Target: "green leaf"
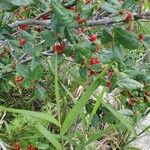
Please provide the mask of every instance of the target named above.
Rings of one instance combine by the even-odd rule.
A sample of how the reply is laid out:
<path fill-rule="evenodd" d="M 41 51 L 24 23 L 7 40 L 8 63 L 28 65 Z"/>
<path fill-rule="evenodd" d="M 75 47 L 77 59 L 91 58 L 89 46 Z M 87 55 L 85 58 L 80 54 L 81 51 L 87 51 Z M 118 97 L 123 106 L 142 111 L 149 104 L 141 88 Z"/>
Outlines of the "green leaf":
<path fill-rule="evenodd" d="M 22 64 L 17 64 L 16 69 L 19 74 L 26 78 L 26 77 L 30 77 L 30 71 L 28 67 Z"/>
<path fill-rule="evenodd" d="M 54 21 L 57 25 L 70 27 L 76 25 L 75 17 L 76 15 L 71 11 L 63 7 L 61 3 L 57 0 L 52 0 L 51 3 L 54 13 L 54 18 L 51 20 Z"/>
<path fill-rule="evenodd" d="M 141 44 L 137 37 L 132 33 L 127 31 L 121 27 L 115 27 L 114 30 L 114 38 L 117 44 L 120 44 L 124 46 L 125 48 L 130 49 L 138 49 L 141 45 Z"/>
<path fill-rule="evenodd" d="M 27 5 L 31 4 L 33 1 L 34 0 L 9 0 L 11 4 L 12 3 L 14 5 L 18 6 Z"/>
<path fill-rule="evenodd" d="M 149 35 L 145 35 L 144 38 L 144 45 L 148 48 L 150 49 L 150 36 Z"/>
<path fill-rule="evenodd" d="M 57 150 L 61 150 L 62 149 L 61 145 L 57 139 L 56 139 L 54 135 L 49 132 L 43 125 L 39 124 L 35 125 L 35 127 L 43 134 L 46 139 L 48 139 L 48 141 L 52 143 L 52 144 Z"/>
<path fill-rule="evenodd" d="M 99 64 L 95 64 L 91 66 L 93 67 L 91 68 L 93 72 L 100 72 L 101 70 L 101 65 Z"/>
<path fill-rule="evenodd" d="M 43 44 L 44 47 L 46 48 L 54 45 L 57 41 L 57 37 L 53 32 L 48 30 L 44 30 L 44 31 L 39 34 L 43 37 L 44 41 L 45 40 Z"/>
<path fill-rule="evenodd" d="M 45 99 L 47 95 L 46 90 L 42 87 L 38 87 L 37 92 L 38 90 L 38 94 L 41 99 Z"/>
<path fill-rule="evenodd" d="M 87 79 L 87 75 L 88 71 L 87 66 L 81 66 L 79 69 L 79 73 L 81 77 L 85 80 Z"/>
<path fill-rule="evenodd" d="M 99 33 L 98 31 L 98 36 L 100 37 L 102 45 L 103 44 L 107 44 L 113 40 L 111 33 L 106 29 L 102 29 Z"/>
<path fill-rule="evenodd" d="M 49 114 L 44 113 L 40 112 L 31 111 L 27 110 L 17 109 L 12 108 L 8 108 L 1 106 L 0 105 L 0 110 L 5 111 L 11 112 L 12 113 L 16 113 L 24 115 L 26 115 L 39 119 L 44 120 L 48 120 L 46 121 L 51 122 L 58 126 L 60 126 L 60 124 L 54 117 Z"/>
<path fill-rule="evenodd" d="M 80 18 L 87 19 L 89 18 L 92 17 L 93 11 L 94 9 L 92 5 L 86 5 L 83 9 L 80 15 L 82 17 Z"/>
<path fill-rule="evenodd" d="M 32 79 L 33 77 L 35 81 L 36 80 L 37 80 L 41 78 L 42 77 L 43 69 L 42 71 L 42 66 L 40 65 L 36 66 L 31 72 Z"/>
<path fill-rule="evenodd" d="M 0 0 L 0 10 L 12 10 L 14 7 L 14 5 L 13 5 L 9 2 L 6 0 Z"/>
<path fill-rule="evenodd" d="M 30 88 L 33 84 L 33 80 L 35 80 L 30 77 L 26 77 L 23 82 L 23 86 L 26 88 Z"/>
<path fill-rule="evenodd" d="M 120 12 L 121 8 L 121 4 L 116 0 L 111 0 L 108 2 L 104 2 L 102 6 L 102 9 L 110 13 L 116 13 Z"/>
<path fill-rule="evenodd" d="M 124 51 L 122 47 L 120 46 L 116 46 L 112 48 L 112 50 L 116 59 L 116 60 L 120 60 L 123 61 L 124 57 Z"/>
<path fill-rule="evenodd" d="M 127 77 L 124 78 L 119 81 L 117 82 L 119 83 L 117 83 L 120 88 L 123 89 L 133 90 L 140 89 L 144 87 L 143 84 L 142 84 L 135 80 L 131 79 Z"/>
<path fill-rule="evenodd" d="M 126 147 L 126 150 L 142 150 L 136 147 Z"/>
<path fill-rule="evenodd" d="M 99 76 L 93 83 L 93 84 L 88 87 L 83 95 L 74 106 L 69 113 L 66 118 L 62 126 L 61 130 L 61 134 L 65 134 L 72 124 L 76 119 L 80 113 L 81 113 L 84 106 L 85 106 L 91 95 L 96 89 L 99 85 L 101 80 L 104 76 L 105 73 L 107 69 L 107 67 L 106 67 Z"/>
<path fill-rule="evenodd" d="M 101 51 L 100 55 L 100 59 L 104 64 L 111 63 L 116 60 L 115 56 L 113 52 L 109 50 L 110 51 L 106 50 L 102 50 L 104 51 Z"/>
<path fill-rule="evenodd" d="M 101 102 L 115 117 L 119 120 L 120 120 L 121 123 L 130 131 L 131 131 L 132 134 L 136 135 L 136 132 L 134 128 L 130 122 L 121 114 L 118 112 L 113 108 L 112 107 L 111 105 L 103 101 Z"/>

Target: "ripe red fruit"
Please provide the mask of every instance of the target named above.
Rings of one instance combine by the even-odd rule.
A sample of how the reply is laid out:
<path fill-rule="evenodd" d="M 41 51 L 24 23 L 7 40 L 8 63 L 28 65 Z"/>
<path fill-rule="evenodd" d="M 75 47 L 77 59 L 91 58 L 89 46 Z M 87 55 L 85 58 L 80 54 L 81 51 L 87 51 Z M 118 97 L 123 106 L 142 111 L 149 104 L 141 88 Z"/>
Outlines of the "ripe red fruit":
<path fill-rule="evenodd" d="M 36 150 L 36 147 L 31 145 L 30 143 L 28 146 L 28 149 L 26 150 Z"/>
<path fill-rule="evenodd" d="M 140 33 L 142 34 L 138 34 L 140 35 L 138 36 L 140 41 L 143 42 L 144 40 L 144 34 Z"/>
<path fill-rule="evenodd" d="M 76 6 L 71 6 L 69 9 L 73 11 L 76 11 Z"/>
<path fill-rule="evenodd" d="M 97 58 L 91 58 L 90 61 L 90 65 L 99 64 L 100 64 L 100 60 Z"/>
<path fill-rule="evenodd" d="M 45 15 L 43 16 L 42 17 L 43 20 L 48 20 L 49 19 L 49 15 Z"/>
<path fill-rule="evenodd" d="M 89 39 L 92 43 L 93 42 L 97 40 L 97 36 L 95 34 L 91 34 L 93 35 L 90 35 Z"/>
<path fill-rule="evenodd" d="M 19 25 L 19 29 L 27 31 L 30 27 L 27 25 Z"/>
<path fill-rule="evenodd" d="M 21 84 L 22 83 L 24 78 L 21 76 L 17 76 L 15 79 L 16 84 Z"/>
<path fill-rule="evenodd" d="M 53 48 L 54 52 L 58 54 L 62 54 L 64 51 L 65 45 L 62 43 L 58 44 L 56 44 Z"/>
<path fill-rule="evenodd" d="M 127 15 L 125 19 L 126 22 L 128 23 L 133 20 L 133 16 L 132 12 L 128 11 L 127 12 L 126 11 Z"/>
<path fill-rule="evenodd" d="M 20 150 L 20 144 L 19 143 L 15 143 L 14 148 L 16 150 Z"/>
<path fill-rule="evenodd" d="M 2 58 L 4 54 L 2 51 L 0 54 L 0 58 Z"/>
<path fill-rule="evenodd" d="M 110 79 L 113 75 L 113 71 L 108 71 L 107 75 Z"/>
<path fill-rule="evenodd" d="M 22 38 L 20 39 L 19 40 L 19 44 L 20 46 L 24 46 L 27 42 L 26 39 Z"/>
<path fill-rule="evenodd" d="M 93 2 L 93 0 L 86 0 L 86 2 L 84 3 L 88 4 Z"/>
<path fill-rule="evenodd" d="M 76 19 L 78 23 L 79 24 L 87 22 L 86 21 L 86 19 L 83 19 L 79 16 L 81 15 L 77 15 Z"/>
<path fill-rule="evenodd" d="M 112 85 L 111 81 L 110 80 L 106 80 L 106 87 L 110 88 Z"/>

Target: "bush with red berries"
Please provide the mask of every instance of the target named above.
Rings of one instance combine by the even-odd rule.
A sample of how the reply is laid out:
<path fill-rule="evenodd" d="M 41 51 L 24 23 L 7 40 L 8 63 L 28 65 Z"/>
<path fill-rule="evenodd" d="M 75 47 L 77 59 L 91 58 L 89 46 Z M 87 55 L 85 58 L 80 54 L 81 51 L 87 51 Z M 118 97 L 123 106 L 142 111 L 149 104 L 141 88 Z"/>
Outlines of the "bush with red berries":
<path fill-rule="evenodd" d="M 0 2 L 0 119 L 1 141 L 9 148 L 17 150 L 33 150 L 40 149 L 44 150 L 53 149 L 61 150 L 66 149 L 119 149 L 130 148 L 129 144 L 140 135 L 136 133 L 135 126 L 149 113 L 150 101 L 150 23 L 149 0 L 142 1 L 134 0 L 106 0 L 102 1 L 86 0 L 23 0 L 7 1 L 5 0 Z"/>

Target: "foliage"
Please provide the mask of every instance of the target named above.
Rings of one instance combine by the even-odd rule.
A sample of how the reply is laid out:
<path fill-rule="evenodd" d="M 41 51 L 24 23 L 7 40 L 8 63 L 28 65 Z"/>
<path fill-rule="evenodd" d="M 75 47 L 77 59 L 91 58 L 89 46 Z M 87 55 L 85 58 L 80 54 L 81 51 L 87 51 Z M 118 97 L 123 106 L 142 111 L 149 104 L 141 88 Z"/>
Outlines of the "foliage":
<path fill-rule="evenodd" d="M 0 137 L 3 143 L 6 143 L 8 146 L 17 150 L 22 149 L 31 149 L 33 150 L 37 148 L 42 150 L 55 149 L 59 150 L 64 149 L 100 149 L 123 149 L 127 148 L 129 143 L 138 137 L 135 128 L 138 122 L 148 114 L 150 105 L 150 39 L 149 22 L 150 12 L 146 12 L 150 7 L 148 0 L 142 2 L 139 0 L 83 0 L 10 0 L 8 1 L 4 0 L 0 2 L 0 115 Z"/>

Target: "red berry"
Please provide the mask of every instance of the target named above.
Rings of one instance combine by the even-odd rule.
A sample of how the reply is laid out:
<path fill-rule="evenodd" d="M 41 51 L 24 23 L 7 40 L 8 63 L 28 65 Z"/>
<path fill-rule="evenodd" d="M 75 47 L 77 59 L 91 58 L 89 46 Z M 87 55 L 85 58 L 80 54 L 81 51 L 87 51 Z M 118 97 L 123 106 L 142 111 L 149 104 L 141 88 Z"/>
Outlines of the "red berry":
<path fill-rule="evenodd" d="M 69 9 L 73 11 L 76 11 L 76 6 L 71 6 Z"/>
<path fill-rule="evenodd" d="M 19 29 L 27 31 L 29 28 L 29 26 L 27 25 L 19 25 Z"/>
<path fill-rule="evenodd" d="M 90 61 L 90 65 L 99 64 L 100 64 L 100 60 L 97 58 L 91 58 Z"/>
<path fill-rule="evenodd" d="M 91 34 L 93 35 L 90 35 L 89 39 L 92 43 L 93 42 L 97 40 L 97 36 L 95 34 Z"/>
<path fill-rule="evenodd" d="M 20 150 L 20 144 L 19 143 L 15 143 L 14 148 L 16 150 Z"/>
<path fill-rule="evenodd" d="M 92 3 L 94 1 L 92 0 L 86 0 L 86 4 Z"/>
<path fill-rule="evenodd" d="M 77 15 L 76 19 L 78 23 L 79 24 L 87 22 L 86 21 L 86 19 L 83 19 L 79 16 L 81 15 Z"/>
<path fill-rule="evenodd" d="M 31 145 L 30 143 L 28 146 L 28 149 L 26 150 L 36 150 L 36 147 Z"/>
<path fill-rule="evenodd" d="M 15 80 L 16 84 L 21 84 L 24 78 L 20 76 L 16 77 Z"/>
<path fill-rule="evenodd" d="M 127 15 L 125 19 L 126 22 L 128 23 L 133 20 L 133 16 L 132 12 L 128 11 L 127 12 L 126 11 Z"/>
<path fill-rule="evenodd" d="M 19 44 L 20 46 L 24 46 L 27 42 L 26 39 L 22 38 L 20 39 L 19 40 Z"/>
<path fill-rule="evenodd" d="M 45 15 L 43 16 L 42 17 L 43 20 L 48 20 L 49 19 L 49 15 Z"/>
<path fill-rule="evenodd" d="M 139 34 L 139 39 L 142 43 L 144 40 L 144 34 L 140 33 L 142 34 Z"/>
<path fill-rule="evenodd" d="M 0 58 L 2 58 L 4 53 L 2 51 L 0 54 Z"/>
<path fill-rule="evenodd" d="M 58 54 L 62 54 L 64 51 L 65 45 L 62 43 L 58 44 L 56 44 L 53 48 L 54 52 Z"/>
<path fill-rule="evenodd" d="M 110 80 L 106 80 L 106 87 L 110 88 L 112 85 L 111 81 Z"/>
<path fill-rule="evenodd" d="M 109 71 L 107 74 L 107 75 L 110 79 L 113 75 L 113 71 Z"/>

